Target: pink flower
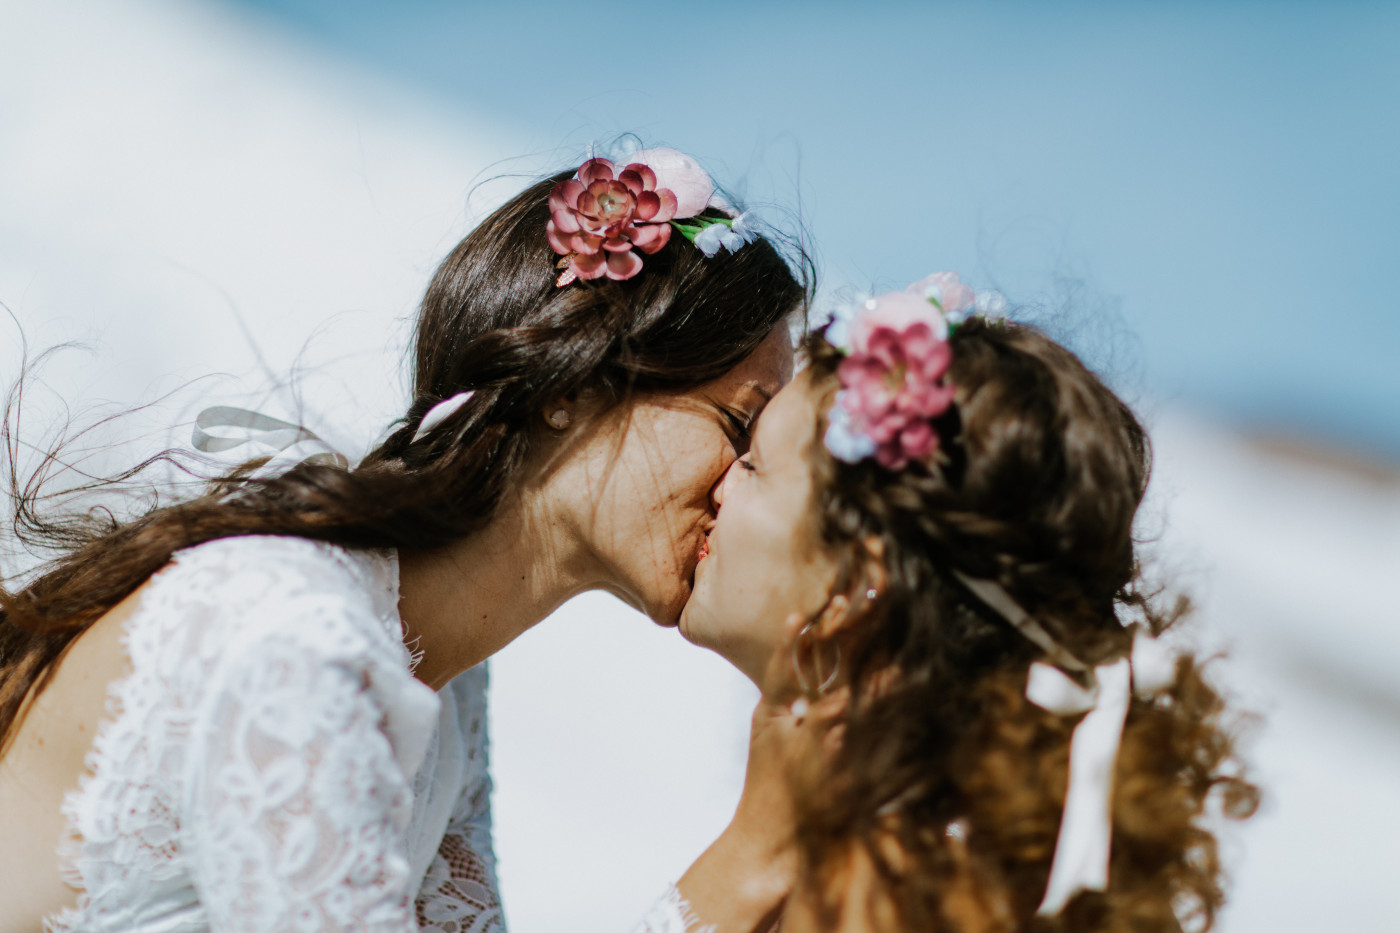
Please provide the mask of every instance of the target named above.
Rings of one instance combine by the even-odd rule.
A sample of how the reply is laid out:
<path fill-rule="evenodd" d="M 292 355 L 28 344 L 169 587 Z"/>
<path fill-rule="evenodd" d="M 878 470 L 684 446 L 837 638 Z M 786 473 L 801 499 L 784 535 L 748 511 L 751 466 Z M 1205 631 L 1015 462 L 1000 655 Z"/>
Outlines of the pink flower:
<path fill-rule="evenodd" d="M 673 191 L 677 199 L 675 218 L 684 219 L 698 215 L 708 206 L 714 193 L 714 187 L 710 177 L 693 158 L 677 150 L 669 148 L 654 148 L 638 151 L 632 155 L 633 162 L 645 164 L 655 172 L 658 186 Z"/>
<path fill-rule="evenodd" d="M 972 289 L 961 282 L 957 274 L 952 272 L 938 272 L 908 286 L 907 291 L 921 298 L 934 300 L 945 314 L 958 315 L 973 308 L 976 296 Z"/>
<path fill-rule="evenodd" d="M 857 352 L 865 352 L 873 333 L 882 328 L 901 333 L 916 322 L 926 324 L 931 335 L 939 341 L 947 337 L 947 324 L 937 308 L 928 301 L 910 290 L 902 292 L 891 292 L 869 300 L 857 313 L 850 325 L 849 339 L 853 350 Z"/>
<path fill-rule="evenodd" d="M 885 294 L 861 311 L 851 326 L 852 352 L 838 366 L 837 375 L 843 390 L 840 403 L 850 416 L 851 427 L 876 443 L 875 458 L 884 467 L 897 471 L 913 460 L 924 460 L 938 451 L 940 440 L 930 421 L 946 413 L 953 403 L 955 388 L 946 378 L 952 361 L 945 322 L 936 308 L 920 295 L 910 291 Z"/>
<path fill-rule="evenodd" d="M 582 163 L 575 178 L 556 185 L 549 198 L 551 216 L 545 232 L 552 249 L 563 257 L 558 285 L 565 285 L 577 278 L 594 279 L 606 276 L 617 281 L 632 278 L 642 269 L 642 259 L 633 250 L 652 255 L 668 242 L 671 232 L 669 221 L 677 215 L 678 198 L 671 189 L 657 186 L 657 175 L 648 165 L 638 162 L 628 164 L 619 174 L 611 161 L 595 158 Z"/>

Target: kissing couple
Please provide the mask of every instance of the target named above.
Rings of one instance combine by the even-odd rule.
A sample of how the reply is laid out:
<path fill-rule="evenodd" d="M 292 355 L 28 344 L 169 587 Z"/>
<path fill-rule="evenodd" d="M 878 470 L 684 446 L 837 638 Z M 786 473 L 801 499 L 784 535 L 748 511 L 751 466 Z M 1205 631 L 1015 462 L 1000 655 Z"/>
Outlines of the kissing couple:
<path fill-rule="evenodd" d="M 498 933 L 505 929 L 492 856 L 486 659 L 576 594 L 601 589 L 731 662 L 759 687 L 743 793 L 732 821 L 640 922 L 643 933 L 873 931 L 1171 931 L 1209 926 L 1224 896 L 1208 804 L 1245 818 L 1258 798 L 1234 757 L 1226 707 L 1192 655 L 1157 640 L 1182 612 L 1142 584 L 1132 525 L 1150 476 L 1150 441 L 1132 410 L 1070 351 L 1023 322 L 998 294 L 974 290 L 949 271 L 815 315 L 810 263 L 792 241 L 738 210 L 691 155 L 660 148 L 589 160 L 532 184 L 481 222 L 445 258 L 428 284 L 415 324 L 411 398 L 383 441 L 353 466 L 304 428 L 239 409 L 211 407 L 196 422 L 195 447 L 257 453 L 194 494 L 122 521 L 91 514 L 39 518 L 40 487 L 19 485 L 15 507 L 58 556 L 0 599 L 1 931 Z"/>

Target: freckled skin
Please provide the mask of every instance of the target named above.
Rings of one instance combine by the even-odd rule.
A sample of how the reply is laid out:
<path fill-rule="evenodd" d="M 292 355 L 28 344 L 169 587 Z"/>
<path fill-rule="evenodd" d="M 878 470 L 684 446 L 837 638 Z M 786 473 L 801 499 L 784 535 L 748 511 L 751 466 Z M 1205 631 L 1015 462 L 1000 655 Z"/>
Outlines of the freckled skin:
<path fill-rule="evenodd" d="M 719 515 L 709 539 L 709 553 L 696 570 L 694 592 L 679 625 L 686 639 L 721 654 L 758 684 L 775 649 L 782 641 L 785 622 L 796 611 L 808 616 L 820 610 L 835 579 L 836 562 L 818 546 L 811 525 L 812 478 L 808 461 L 821 401 L 806 374 L 800 374 L 770 403 L 757 425 L 751 452 L 731 467 L 718 489 Z"/>
<path fill-rule="evenodd" d="M 563 569 L 574 576 L 557 601 L 547 592 L 538 613 L 515 605 L 537 577 L 527 572 L 514 584 L 521 562 L 495 567 L 487 588 L 450 565 L 444 573 L 478 597 L 492 589 L 508 591 L 494 613 L 483 606 L 478 625 L 463 626 L 462 598 L 428 600 L 451 617 L 434 619 L 430 611 L 404 614 L 425 621 L 424 647 L 447 632 L 446 649 L 434 653 L 444 682 L 509 641 L 572 592 L 596 588 L 612 592 L 664 625 L 675 625 L 690 593 L 699 549 L 716 518 L 715 486 L 748 443 L 730 424 L 731 416 L 748 423 L 792 375 L 792 348 L 781 326 L 751 357 L 720 378 L 689 392 L 635 399 L 573 449 L 552 486 L 537 497 L 531 517 L 540 517 L 549 533 L 525 538 L 523 555 L 548 564 L 562 543 L 577 564 Z M 65 827 L 60 807 L 64 794 L 77 786 L 92 739 L 104 716 L 107 686 L 130 672 L 119 637 L 144 587 L 100 619 L 72 645 L 0 761 L 0 813 L 5 815 L 0 847 L 0 933 L 33 933 L 43 918 L 76 903 L 76 894 L 61 881 L 56 849 Z M 499 643 L 474 654 L 461 632 L 478 629 Z M 411 562 L 401 553 L 401 594 L 408 593 Z M 426 679 L 428 655 L 415 673 Z M 427 593 L 458 595 L 450 586 Z"/>
<path fill-rule="evenodd" d="M 569 510 L 570 519 L 606 569 L 605 589 L 647 614 L 661 625 L 676 625 L 690 595 L 698 555 L 718 512 L 713 493 L 730 466 L 747 448 L 747 438 L 735 438 L 727 411 L 750 422 L 792 376 L 792 349 L 785 329 L 779 327 L 750 358 L 711 384 L 681 395 L 648 397 L 637 401 L 621 416 L 625 418 L 591 459 L 575 458 L 574 469 L 581 471 L 578 489 L 587 491 Z"/>

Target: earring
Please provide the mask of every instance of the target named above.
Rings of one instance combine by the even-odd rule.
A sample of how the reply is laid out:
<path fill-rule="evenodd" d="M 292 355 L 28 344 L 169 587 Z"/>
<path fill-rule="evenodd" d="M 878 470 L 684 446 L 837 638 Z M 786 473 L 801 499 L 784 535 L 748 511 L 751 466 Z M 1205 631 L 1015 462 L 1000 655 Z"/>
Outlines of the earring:
<path fill-rule="evenodd" d="M 558 430 L 564 430 L 571 424 L 572 416 L 570 412 L 566 409 L 561 408 L 551 413 L 547 419 L 548 423 L 554 428 Z"/>
<path fill-rule="evenodd" d="M 809 635 L 817 620 L 812 620 L 807 623 L 799 633 L 793 644 L 792 661 L 794 672 L 804 693 L 811 695 L 820 695 L 825 693 L 834 683 L 840 671 L 841 653 L 839 644 L 832 643 L 835 653 L 835 660 L 832 670 L 824 676 L 822 675 L 820 658 L 814 642 L 812 654 L 815 678 L 819 681 L 814 690 L 802 668 L 798 653 L 800 645 L 805 637 Z"/>
<path fill-rule="evenodd" d="M 866 590 L 865 596 L 868 602 L 875 600 L 878 595 L 878 590 L 874 588 L 870 588 Z"/>

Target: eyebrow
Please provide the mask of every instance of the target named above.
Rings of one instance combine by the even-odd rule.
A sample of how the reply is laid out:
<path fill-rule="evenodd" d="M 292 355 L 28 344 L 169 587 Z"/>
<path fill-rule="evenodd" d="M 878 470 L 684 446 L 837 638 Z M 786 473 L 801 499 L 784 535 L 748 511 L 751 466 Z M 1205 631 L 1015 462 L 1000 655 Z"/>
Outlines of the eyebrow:
<path fill-rule="evenodd" d="M 773 397 L 773 393 L 760 383 L 756 381 L 749 381 L 742 384 L 742 387 L 751 389 L 761 396 L 766 403 L 771 401 Z"/>

